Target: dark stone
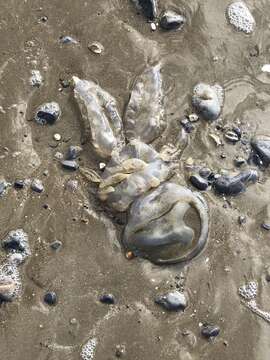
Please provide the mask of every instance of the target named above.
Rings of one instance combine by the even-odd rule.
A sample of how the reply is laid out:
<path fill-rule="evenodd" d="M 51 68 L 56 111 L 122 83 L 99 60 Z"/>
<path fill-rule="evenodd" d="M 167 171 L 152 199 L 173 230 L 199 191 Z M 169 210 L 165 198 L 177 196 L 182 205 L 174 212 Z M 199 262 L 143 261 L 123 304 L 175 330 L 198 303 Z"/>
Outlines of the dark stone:
<path fill-rule="evenodd" d="M 209 338 L 218 336 L 220 332 L 220 328 L 218 326 L 212 325 L 203 325 L 202 330 L 201 328 L 201 333 L 203 337 Z"/>
<path fill-rule="evenodd" d="M 62 246 L 62 242 L 58 240 L 56 240 L 50 244 L 50 247 L 54 250 L 59 250 Z"/>
<path fill-rule="evenodd" d="M 182 28 L 186 22 L 186 18 L 181 15 L 171 10 L 166 10 L 162 15 L 160 21 L 160 27 L 166 30 L 176 30 Z"/>
<path fill-rule="evenodd" d="M 79 146 L 71 146 L 68 148 L 67 155 L 67 160 L 75 160 L 81 153 L 83 149 Z"/>
<path fill-rule="evenodd" d="M 55 292 L 49 292 L 44 295 L 44 302 L 49 305 L 51 306 L 56 305 L 58 298 L 57 300 L 57 296 Z"/>
<path fill-rule="evenodd" d="M 150 20 L 154 20 L 157 16 L 157 0 L 134 0 L 132 1 L 135 2 L 136 5 L 137 3 L 142 10 L 144 15 Z"/>
<path fill-rule="evenodd" d="M 251 146 L 255 154 L 258 155 L 264 166 L 269 166 L 270 162 L 270 137 L 263 136 L 259 136 L 257 137 L 252 139 L 251 142 Z"/>
<path fill-rule="evenodd" d="M 167 310 L 171 311 L 175 311 L 184 310 L 187 306 L 187 300 L 184 294 L 184 293 L 178 291 L 174 291 L 163 295 L 159 296 L 155 299 L 155 303 L 160 305 L 166 309 Z"/>
<path fill-rule="evenodd" d="M 216 179 L 213 184 L 213 186 L 216 192 L 220 194 L 229 195 L 236 195 L 241 193 L 245 191 L 246 189 L 246 184 L 251 183 L 249 182 L 255 183 L 258 179 L 258 175 L 257 171 L 253 170 L 246 170 L 248 171 L 244 171 L 237 175 L 232 177 L 233 176 L 221 176 Z"/>
<path fill-rule="evenodd" d="M 111 294 L 105 294 L 101 296 L 99 300 L 100 300 L 101 303 L 108 304 L 115 304 L 115 299 L 113 295 Z"/>
<path fill-rule="evenodd" d="M 193 175 L 190 177 L 190 181 L 193 186 L 202 191 L 206 190 L 208 187 L 208 181 L 202 177 L 198 175 Z"/>
<path fill-rule="evenodd" d="M 14 184 L 14 188 L 18 189 L 22 189 L 24 186 L 25 185 L 24 180 L 15 180 Z"/>
<path fill-rule="evenodd" d="M 79 165 L 76 161 L 72 160 L 63 160 L 61 163 L 63 167 L 64 168 L 69 170 L 76 171 L 79 167 Z"/>
<path fill-rule="evenodd" d="M 50 125 L 54 124 L 61 114 L 61 111 L 58 103 L 54 102 L 49 102 L 51 103 L 46 103 L 42 105 L 39 107 L 35 116 L 35 119 L 38 124 L 44 125 L 48 124 Z"/>
<path fill-rule="evenodd" d="M 37 114 L 37 118 L 38 117 L 43 119 L 47 121 L 46 122 L 51 124 L 55 122 L 56 118 L 54 114 L 51 114 L 47 112 L 41 111 L 40 110 Z"/>

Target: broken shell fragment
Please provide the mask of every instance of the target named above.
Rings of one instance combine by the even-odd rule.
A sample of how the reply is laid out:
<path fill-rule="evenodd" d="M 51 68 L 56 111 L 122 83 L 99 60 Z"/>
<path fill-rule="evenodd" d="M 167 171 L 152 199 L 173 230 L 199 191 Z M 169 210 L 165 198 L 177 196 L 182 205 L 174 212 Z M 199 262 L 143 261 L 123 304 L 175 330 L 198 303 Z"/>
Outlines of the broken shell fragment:
<path fill-rule="evenodd" d="M 101 43 L 97 42 L 93 42 L 93 43 L 88 44 L 88 49 L 94 53 L 96 54 L 100 54 L 104 51 L 104 47 Z"/>
<path fill-rule="evenodd" d="M 200 253 L 206 244 L 208 235 L 208 213 L 207 206 L 203 198 L 198 194 L 182 186 L 175 184 L 166 182 L 150 192 L 139 197 L 131 206 L 127 225 L 125 229 L 123 240 L 123 244 L 127 251 L 132 251 L 135 255 L 149 259 L 152 262 L 158 264 L 171 264 L 190 260 Z"/>
<path fill-rule="evenodd" d="M 144 15 L 150 20 L 154 20 L 157 16 L 157 0 L 132 0 L 135 4 L 137 7 L 137 8 L 142 10 Z"/>

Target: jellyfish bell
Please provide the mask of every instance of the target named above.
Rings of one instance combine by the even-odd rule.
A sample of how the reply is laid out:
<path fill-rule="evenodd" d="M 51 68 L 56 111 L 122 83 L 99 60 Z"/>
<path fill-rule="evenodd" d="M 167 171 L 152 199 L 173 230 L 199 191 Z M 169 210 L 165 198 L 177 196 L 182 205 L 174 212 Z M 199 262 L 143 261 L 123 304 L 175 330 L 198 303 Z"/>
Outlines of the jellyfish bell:
<path fill-rule="evenodd" d="M 158 264 L 171 264 L 188 261 L 198 255 L 203 249 L 207 241 L 209 225 L 208 209 L 205 201 L 200 195 L 182 186 L 172 183 L 166 182 L 156 189 L 138 198 L 132 205 L 130 211 L 127 225 L 124 232 L 123 243 L 126 251 L 131 251 L 138 256 L 149 259 L 152 262 Z"/>

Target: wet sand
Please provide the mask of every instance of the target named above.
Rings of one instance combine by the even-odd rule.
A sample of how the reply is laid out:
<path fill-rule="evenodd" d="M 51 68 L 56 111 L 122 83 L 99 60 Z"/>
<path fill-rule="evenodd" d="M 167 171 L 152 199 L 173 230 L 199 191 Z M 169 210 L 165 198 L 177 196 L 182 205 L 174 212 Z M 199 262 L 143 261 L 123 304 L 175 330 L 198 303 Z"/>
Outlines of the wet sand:
<path fill-rule="evenodd" d="M 119 242 L 123 228 L 112 220 L 95 198 L 91 187 L 79 173 L 64 171 L 53 155 L 58 151 L 65 153 L 68 146 L 80 144 L 82 136 L 82 122 L 70 88 L 60 90 L 59 79 L 70 79 L 72 75 L 95 80 L 115 97 L 122 112 L 128 99 L 130 87 L 135 77 L 150 62 L 161 59 L 166 93 L 165 102 L 167 129 L 154 144 L 158 150 L 162 144 L 174 143 L 181 128 L 179 121 L 190 107 L 190 95 L 195 84 L 202 81 L 221 84 L 225 91 L 225 103 L 219 124 L 231 126 L 239 120 L 248 140 L 255 134 L 270 134 L 270 78 L 261 72 L 261 66 L 269 61 L 270 38 L 269 33 L 270 7 L 266 0 L 247 1 L 257 23 L 256 31 L 250 36 L 237 32 L 226 22 L 225 11 L 230 1 L 207 0 L 203 1 L 160 1 L 160 7 L 186 8 L 188 25 L 180 32 L 151 31 L 150 26 L 128 0 L 72 1 L 11 0 L 1 2 L 0 29 L 1 39 L 0 90 L 0 103 L 4 111 L 0 113 L 1 130 L 0 155 L 1 176 L 11 182 L 18 178 L 40 178 L 46 190 L 40 195 L 27 188 L 17 191 L 11 187 L 0 200 L 1 240 L 10 230 L 22 228 L 28 233 L 32 255 L 22 269 L 23 294 L 21 298 L 0 307 L 0 357 L 6 360 L 79 360 L 82 345 L 92 338 L 97 338 L 95 360 L 115 359 L 115 347 L 120 343 L 126 347 L 124 358 L 129 360 L 156 359 L 176 360 L 207 359 L 269 360 L 270 325 L 242 305 L 238 293 L 238 287 L 251 280 L 259 282 L 258 303 L 263 310 L 269 311 L 270 286 L 265 279 L 270 253 L 268 232 L 261 229 L 264 209 L 270 200 L 269 170 L 260 173 L 260 182 L 250 186 L 244 194 L 225 200 L 208 191 L 204 194 L 210 209 L 210 232 L 207 247 L 201 255 L 186 265 L 158 267 L 143 259 L 126 260 Z M 209 136 L 210 132 L 217 133 L 216 124 L 200 121 L 191 135 L 189 144 L 182 154 L 174 181 L 190 187 L 184 167 L 185 160 L 192 157 L 197 165 L 205 165 L 214 170 L 226 169 L 231 173 L 236 172 L 233 160 L 237 154 L 248 158 L 249 145 L 225 143 L 224 147 L 217 147 Z M 184 313 L 167 313 L 154 303 L 155 296 L 180 285 L 184 287 L 190 302 Z M 62 110 L 61 119 L 55 125 L 42 127 L 32 121 L 36 108 L 45 101 L 58 101 Z M 211 342 L 201 337 L 199 323 L 209 322 L 221 327 L 221 334 Z M 80 166 L 97 168 L 98 162 L 90 146 L 86 143 L 80 159 Z M 39 69 L 44 78 L 44 83 L 38 90 L 30 86 L 29 79 L 32 69 Z M 44 304 L 43 297 L 47 290 L 54 290 L 59 298 L 58 304 L 52 308 Z M 104 54 L 98 56 L 90 52 L 87 46 L 92 41 L 100 41 L 105 47 Z M 109 306 L 100 303 L 98 297 L 104 293 L 113 293 L 117 300 L 117 305 Z M 64 185 L 70 179 L 78 179 L 80 188 L 72 194 Z M 59 36 L 68 35 L 79 41 L 79 45 L 59 44 Z M 48 246 L 55 238 L 63 242 L 63 246 L 57 253 Z M 241 214 L 247 216 L 247 223 L 239 227 L 238 218 Z M 52 139 L 55 133 L 61 134 L 63 140 L 58 144 Z M 41 16 L 48 16 L 48 22 L 39 22 Z M 256 45 L 259 50 L 258 56 L 252 56 Z M 184 337 L 186 329 L 192 334 Z M 76 324 L 69 322 L 75 317 Z M 50 209 L 42 208 L 47 203 Z"/>

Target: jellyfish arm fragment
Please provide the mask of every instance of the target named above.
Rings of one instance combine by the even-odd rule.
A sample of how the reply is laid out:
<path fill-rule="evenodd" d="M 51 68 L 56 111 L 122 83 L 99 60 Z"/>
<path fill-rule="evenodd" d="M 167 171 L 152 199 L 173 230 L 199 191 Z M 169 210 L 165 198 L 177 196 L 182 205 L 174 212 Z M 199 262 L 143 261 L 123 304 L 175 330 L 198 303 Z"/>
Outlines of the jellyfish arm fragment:
<path fill-rule="evenodd" d="M 117 109 L 116 101 L 109 93 L 105 91 L 98 85 L 92 81 L 82 80 L 74 76 L 73 79 L 74 91 L 74 95 L 79 107 L 84 125 L 84 133 L 86 140 L 90 142 L 98 156 L 104 159 L 110 158 L 113 151 L 122 146 L 123 142 L 122 125 L 122 121 Z"/>

